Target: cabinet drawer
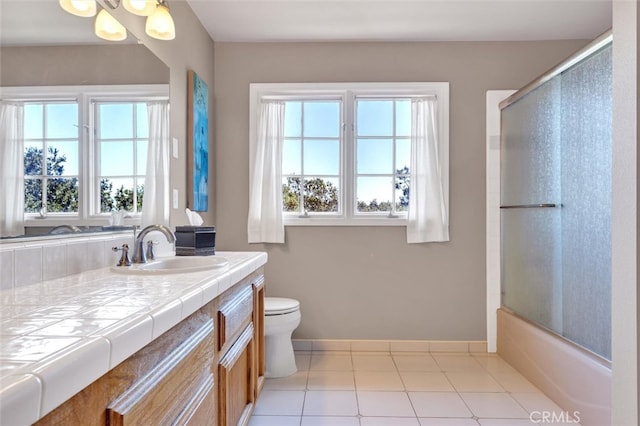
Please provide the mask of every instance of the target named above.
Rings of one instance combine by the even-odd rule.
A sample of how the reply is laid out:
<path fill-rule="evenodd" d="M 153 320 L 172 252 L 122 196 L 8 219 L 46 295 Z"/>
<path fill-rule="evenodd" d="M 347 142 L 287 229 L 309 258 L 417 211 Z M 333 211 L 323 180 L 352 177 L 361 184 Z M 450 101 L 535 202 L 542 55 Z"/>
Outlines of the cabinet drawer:
<path fill-rule="evenodd" d="M 185 341 L 177 347 L 162 361 L 136 382 L 107 407 L 108 425 L 115 426 L 137 424 L 186 424 L 206 416 L 213 421 L 215 404 L 213 397 L 213 376 L 211 368 L 214 358 L 213 350 L 214 336 L 213 320 L 210 319 L 200 327 Z"/>
<path fill-rule="evenodd" d="M 253 292 L 251 287 L 247 287 L 226 303 L 219 308 L 218 315 L 218 350 L 222 350 L 223 346 L 227 343 L 233 341 L 233 337 L 240 333 L 252 319 L 253 307 Z"/>

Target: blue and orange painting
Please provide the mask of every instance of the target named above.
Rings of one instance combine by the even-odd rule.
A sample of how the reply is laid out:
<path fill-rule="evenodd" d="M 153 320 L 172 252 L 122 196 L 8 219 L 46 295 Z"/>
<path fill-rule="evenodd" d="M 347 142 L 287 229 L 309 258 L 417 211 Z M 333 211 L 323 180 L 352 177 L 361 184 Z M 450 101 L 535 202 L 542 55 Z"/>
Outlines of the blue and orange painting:
<path fill-rule="evenodd" d="M 193 102 L 193 126 L 192 130 L 193 152 L 193 211 L 208 211 L 208 86 L 194 71 L 193 76 L 192 96 Z"/>

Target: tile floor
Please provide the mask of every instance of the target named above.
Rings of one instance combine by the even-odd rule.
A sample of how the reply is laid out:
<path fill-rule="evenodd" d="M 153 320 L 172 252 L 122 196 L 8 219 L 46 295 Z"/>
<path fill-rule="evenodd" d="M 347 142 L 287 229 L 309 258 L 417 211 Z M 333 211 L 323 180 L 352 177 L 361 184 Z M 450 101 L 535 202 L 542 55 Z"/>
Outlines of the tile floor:
<path fill-rule="evenodd" d="M 530 426 L 536 423 L 538 412 L 554 412 L 560 415 L 564 411 L 498 356 L 489 354 L 391 353 L 379 352 L 296 352 L 297 373 L 287 378 L 267 380 L 250 422 L 250 426 L 492 426 Z M 565 424 L 578 425 L 572 418 Z"/>

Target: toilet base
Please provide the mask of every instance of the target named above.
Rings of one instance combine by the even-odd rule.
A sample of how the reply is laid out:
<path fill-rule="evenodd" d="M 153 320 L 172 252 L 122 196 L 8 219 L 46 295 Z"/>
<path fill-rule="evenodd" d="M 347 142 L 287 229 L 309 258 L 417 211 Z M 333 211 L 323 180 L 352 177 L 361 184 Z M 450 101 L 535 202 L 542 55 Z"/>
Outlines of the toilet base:
<path fill-rule="evenodd" d="M 297 368 L 291 338 L 291 333 L 284 333 L 286 334 L 270 335 L 265 336 L 265 378 L 279 378 L 289 376 L 297 372 Z"/>

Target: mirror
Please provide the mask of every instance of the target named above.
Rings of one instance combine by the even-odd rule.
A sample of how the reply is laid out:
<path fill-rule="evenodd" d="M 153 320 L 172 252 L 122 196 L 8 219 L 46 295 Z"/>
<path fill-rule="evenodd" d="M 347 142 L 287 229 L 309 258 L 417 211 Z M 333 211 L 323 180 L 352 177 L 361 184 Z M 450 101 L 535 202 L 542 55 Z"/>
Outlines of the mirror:
<path fill-rule="evenodd" d="M 94 34 L 94 18 L 83 18 L 69 14 L 61 9 L 56 0 L 2 0 L 0 18 L 0 98 L 4 87 L 61 86 L 93 86 L 166 84 L 168 97 L 169 68 L 149 50 L 129 33 L 124 41 L 116 42 L 104 41 Z M 36 234 L 48 234 L 52 229 L 56 237 L 68 235 L 77 236 L 78 228 L 84 233 L 95 232 L 114 231 L 114 227 L 108 227 L 108 217 L 97 221 L 80 225 L 67 224 L 62 220 L 45 222 L 32 227 L 34 221 L 26 221 L 25 236 L 33 238 Z M 1 241 L 15 241 L 15 236 Z"/>

